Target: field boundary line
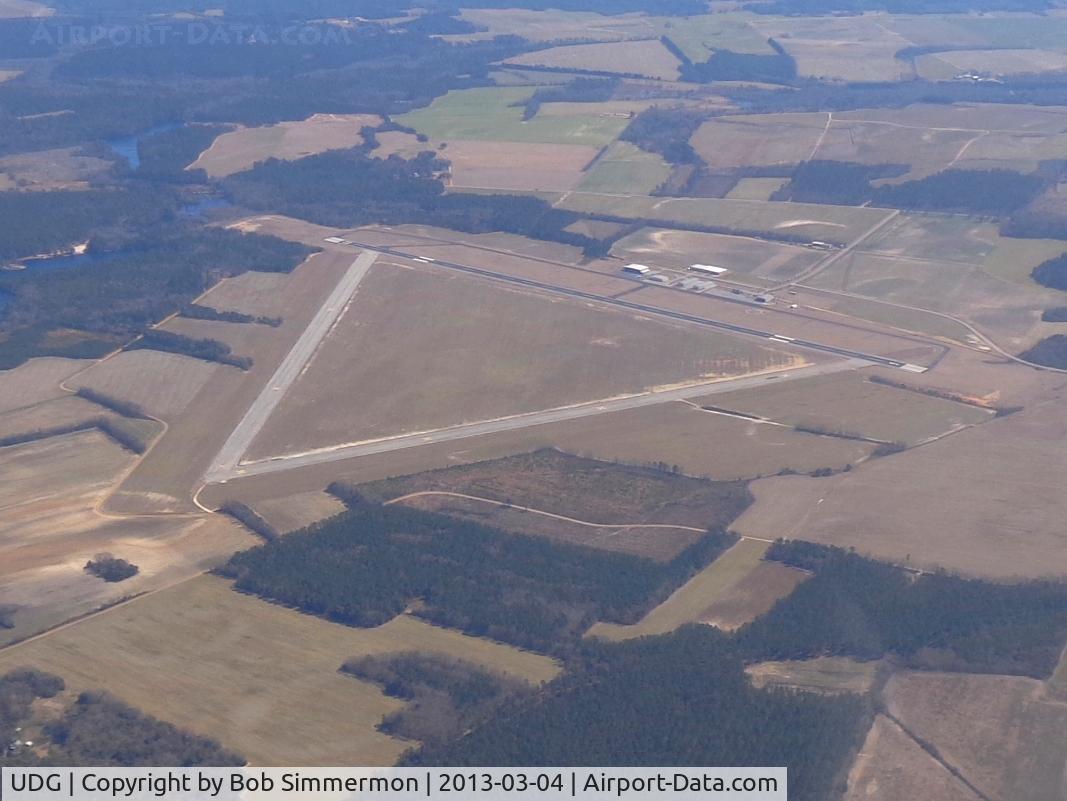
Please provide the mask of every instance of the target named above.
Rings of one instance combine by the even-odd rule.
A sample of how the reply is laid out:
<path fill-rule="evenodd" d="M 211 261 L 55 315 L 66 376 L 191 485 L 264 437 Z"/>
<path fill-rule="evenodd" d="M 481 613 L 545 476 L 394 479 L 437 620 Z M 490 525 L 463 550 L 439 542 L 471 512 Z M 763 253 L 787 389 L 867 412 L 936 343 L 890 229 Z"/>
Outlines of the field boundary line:
<path fill-rule="evenodd" d="M 395 505 L 417 497 L 438 496 L 455 497 L 494 505 L 503 508 L 509 508 L 592 528 L 607 528 L 626 529 L 630 528 L 653 529 L 672 529 L 683 530 L 700 533 L 707 533 L 708 529 L 678 524 L 635 523 L 628 524 L 604 523 L 594 523 L 530 507 L 500 501 L 483 497 L 449 491 L 428 490 L 410 493 L 387 501 L 382 505 Z"/>

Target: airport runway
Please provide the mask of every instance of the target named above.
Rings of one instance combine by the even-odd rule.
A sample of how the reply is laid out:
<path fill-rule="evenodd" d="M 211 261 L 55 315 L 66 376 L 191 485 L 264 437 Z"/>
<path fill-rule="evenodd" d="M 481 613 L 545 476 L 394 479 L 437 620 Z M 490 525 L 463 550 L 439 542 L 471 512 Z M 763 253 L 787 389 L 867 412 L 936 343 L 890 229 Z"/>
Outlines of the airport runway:
<path fill-rule="evenodd" d="M 233 465 L 226 471 L 205 479 L 209 484 L 232 478 L 273 473 L 328 462 L 388 452 L 430 444 L 457 440 L 494 433 L 578 419 L 586 417 L 761 386 L 769 382 L 778 382 L 824 375 L 867 366 L 867 362 L 858 358 L 817 364 L 772 373 L 708 382 L 683 388 L 644 393 L 478 422 L 453 426 L 432 431 L 412 433 L 363 442 L 333 446 L 251 462 Z"/>
<path fill-rule="evenodd" d="M 349 244 L 363 250 L 219 451 L 203 479 L 205 483 L 217 483 L 238 477 L 278 472 L 304 466 L 546 424 L 761 385 L 765 381 L 806 377 L 875 365 L 923 373 L 923 367 L 877 355 L 786 336 L 618 298 L 614 298 L 385 247 L 376 247 L 349 240 Z M 243 455 L 344 310 L 363 277 L 380 254 L 589 301 L 689 323 L 793 347 L 841 357 L 845 360 L 801 368 L 769 376 L 744 377 L 660 392 L 652 392 L 536 412 L 369 441 L 343 444 L 251 462 L 242 462 Z"/>
<path fill-rule="evenodd" d="M 736 334 L 769 340 L 776 343 L 853 359 L 860 359 L 870 364 L 923 373 L 925 368 L 881 356 L 823 344 L 817 342 L 787 337 L 773 333 L 709 319 L 700 316 L 630 301 L 618 297 L 613 298 L 480 268 L 383 247 L 376 247 L 381 254 L 392 256 L 514 284 L 535 288 L 571 297 L 695 324 Z M 355 247 L 371 247 L 354 241 L 350 241 Z"/>
<path fill-rule="evenodd" d="M 351 265 L 281 363 L 263 390 L 250 407 L 215 457 L 203 480 L 209 483 L 232 477 L 242 457 L 292 384 L 310 361 L 317 348 L 340 317 L 364 277 L 379 255 L 375 250 L 364 250 Z"/>

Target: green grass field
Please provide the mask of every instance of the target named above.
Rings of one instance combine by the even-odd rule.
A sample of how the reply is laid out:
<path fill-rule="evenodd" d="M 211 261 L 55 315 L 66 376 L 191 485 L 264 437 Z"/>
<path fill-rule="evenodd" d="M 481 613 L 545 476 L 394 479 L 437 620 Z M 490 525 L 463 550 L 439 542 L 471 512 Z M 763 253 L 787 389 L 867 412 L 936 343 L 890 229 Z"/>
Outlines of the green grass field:
<path fill-rule="evenodd" d="M 657 154 L 647 152 L 627 142 L 615 142 L 588 173 L 578 188 L 582 191 L 627 194 L 649 194 L 662 184 L 670 176 L 671 167 Z"/>
<path fill-rule="evenodd" d="M 694 62 L 706 61 L 715 49 L 727 49 L 737 52 L 764 54 L 774 53 L 764 36 L 750 24 L 750 20 L 759 15 L 727 12 L 686 18 L 682 20 L 664 18 L 660 23 L 660 33 L 668 37 Z"/>
<path fill-rule="evenodd" d="M 394 118 L 401 124 L 412 127 L 439 143 L 455 140 L 506 141 L 586 145 L 601 147 L 613 141 L 629 123 L 623 117 L 603 117 L 593 114 L 562 117 L 536 117 L 524 122 L 522 104 L 536 90 L 532 87 L 507 86 L 457 90 L 437 99 L 429 106 Z M 595 111 L 595 103 L 589 108 Z"/>

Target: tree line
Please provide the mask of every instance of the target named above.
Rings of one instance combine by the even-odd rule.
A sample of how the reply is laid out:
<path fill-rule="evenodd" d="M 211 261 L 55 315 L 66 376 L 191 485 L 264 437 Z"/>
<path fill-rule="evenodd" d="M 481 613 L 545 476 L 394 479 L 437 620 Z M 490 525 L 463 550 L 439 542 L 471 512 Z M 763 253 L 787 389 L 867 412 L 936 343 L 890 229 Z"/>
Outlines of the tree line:
<path fill-rule="evenodd" d="M 1067 584 L 1058 581 L 1003 584 L 940 573 L 913 574 L 892 565 L 868 559 L 846 550 L 797 541 L 775 543 L 766 558 L 813 572 L 812 576 L 766 614 L 741 629 L 736 635 L 739 647 L 747 660 L 802 659 L 825 655 L 843 655 L 868 660 L 889 655 L 912 668 L 1006 674 L 1047 678 L 1055 667 L 1067 635 Z"/>
<path fill-rule="evenodd" d="M 772 199 L 843 205 L 861 205 L 867 203 L 883 207 L 928 211 L 944 211 L 1001 217 L 1005 217 L 1029 204 L 1044 190 L 1046 183 L 1042 177 L 1003 169 L 977 170 L 951 168 L 920 179 L 875 187 L 870 184 L 875 179 L 897 177 L 908 170 L 904 165 L 869 165 L 818 160 L 805 163 L 796 168 L 789 183 L 775 193 Z"/>
<path fill-rule="evenodd" d="M 446 192 L 439 175 L 448 170 L 448 163 L 430 151 L 407 160 L 394 155 L 386 159 L 370 158 L 362 147 L 346 151 L 334 151 L 290 162 L 270 159 L 250 170 L 228 177 L 222 184 L 238 204 L 253 209 L 285 214 L 332 227 L 350 227 L 373 223 L 391 224 L 422 223 L 473 233 L 501 231 L 582 247 L 589 255 L 602 255 L 611 245 L 565 229 L 581 218 L 579 214 L 554 208 L 539 198 L 517 195 L 488 195 Z"/>
<path fill-rule="evenodd" d="M 235 555 L 219 572 L 235 580 L 235 588 L 347 625 L 366 627 L 381 625 L 418 602 L 412 613 L 436 624 L 545 652 L 566 652 L 597 619 L 631 624 L 736 540 L 720 530 L 712 531 L 667 563 L 512 533 L 460 519 L 409 508 L 364 504 L 309 528 Z"/>
<path fill-rule="evenodd" d="M 403 708 L 386 716 L 378 727 L 383 732 L 406 739 L 418 741 L 432 747 L 442 745 L 461 736 L 472 727 L 489 719 L 505 702 L 531 693 L 534 688 L 522 681 L 457 658 L 420 652 L 405 652 L 375 656 L 367 656 L 346 661 L 340 670 L 345 673 L 379 685 L 385 694 L 408 702 Z"/>
<path fill-rule="evenodd" d="M 33 719 L 33 701 L 39 698 L 54 698 L 66 688 L 62 678 L 37 670 L 19 669 L 0 676 L 0 766 L 42 766 L 145 767 L 240 766 L 247 762 L 243 757 L 225 749 L 214 740 L 189 733 L 167 723 L 146 715 L 105 693 L 85 691 L 55 719 L 45 722 L 42 727 L 43 742 L 35 741 L 32 749 L 23 744 L 15 728 L 23 727 Z"/>
<path fill-rule="evenodd" d="M 588 642 L 568 664 L 568 670 L 536 696 L 519 697 L 507 703 L 488 721 L 446 744 L 409 752 L 401 764 L 452 766 L 504 765 L 621 766 L 787 766 L 789 773 L 789 797 L 795 801 L 824 801 L 842 793 L 847 767 L 868 726 L 871 713 L 865 698 L 846 694 L 835 696 L 753 688 L 744 671 L 742 658 L 728 636 L 708 626 L 691 625 L 665 636 L 643 638 L 619 644 Z"/>
<path fill-rule="evenodd" d="M 99 356 L 121 346 L 164 317 L 177 312 L 223 277 L 238 275 L 249 270 L 283 272 L 293 269 L 314 251 L 305 246 L 261 235 L 175 222 L 166 228 L 154 228 L 137 236 L 127 232 L 99 231 L 90 251 L 105 254 L 88 270 L 78 268 L 0 272 L 0 291 L 12 296 L 0 321 L 0 332 L 8 336 L 0 342 L 0 364 L 9 367 L 36 355 Z M 149 333 L 154 345 L 196 355 L 228 358 L 221 348 L 176 340 L 162 332 Z M 69 332 L 58 338 L 49 333 L 58 330 Z"/>

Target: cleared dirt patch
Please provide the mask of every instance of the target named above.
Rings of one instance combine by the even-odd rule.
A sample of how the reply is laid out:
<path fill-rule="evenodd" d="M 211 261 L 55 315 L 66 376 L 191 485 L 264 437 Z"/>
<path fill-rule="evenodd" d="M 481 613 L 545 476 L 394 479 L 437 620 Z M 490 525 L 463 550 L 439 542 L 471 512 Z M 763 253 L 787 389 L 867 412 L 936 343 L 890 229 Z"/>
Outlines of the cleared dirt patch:
<path fill-rule="evenodd" d="M 746 672 L 756 687 L 779 686 L 817 692 L 834 693 L 844 692 L 862 694 L 867 693 L 874 684 L 879 666 L 877 662 L 859 662 L 845 657 L 823 657 L 814 659 L 798 661 L 769 661 L 746 666 Z"/>
<path fill-rule="evenodd" d="M 880 714 L 875 719 L 849 775 L 845 801 L 902 801 L 921 798 L 927 801 L 981 801 L 980 797 L 937 761 L 895 723 Z"/>
<path fill-rule="evenodd" d="M 739 533 L 768 538 L 785 537 L 848 547 L 879 558 L 920 567 L 940 566 L 967 574 L 1004 579 L 1067 574 L 1062 554 L 1064 545 L 1062 477 L 1067 474 L 1067 453 L 1061 445 L 1067 435 L 1063 388 L 1042 404 L 906 452 L 868 462 L 850 473 L 819 480 L 799 477 L 770 478 L 752 485 L 757 501 L 735 524 Z"/>
<path fill-rule="evenodd" d="M 70 383 L 75 388 L 85 387 L 136 404 L 152 415 L 166 419 L 181 413 L 218 370 L 227 368 L 190 357 L 150 350 L 136 350 L 121 353 L 92 367 Z"/>
<path fill-rule="evenodd" d="M 0 643 L 20 638 L 118 599 L 204 570 L 255 541 L 221 519 L 166 518 L 118 519 L 104 517 L 94 510 L 124 471 L 132 465 L 134 456 L 97 431 L 89 431 L 0 449 L 0 471 L 5 479 L 0 490 L 0 603 L 16 604 L 15 629 L 0 629 Z M 108 584 L 83 572 L 85 562 L 99 552 L 108 552 L 137 564 L 142 570 L 137 576 L 119 584 Z"/>
<path fill-rule="evenodd" d="M 362 128 L 381 124 L 381 119 L 375 115 L 315 114 L 307 119 L 254 128 L 244 128 L 220 135 L 208 150 L 204 151 L 188 169 L 203 169 L 212 177 L 221 177 L 252 168 L 257 162 L 268 159 L 295 160 L 330 150 L 351 148 L 363 143 Z"/>
<path fill-rule="evenodd" d="M 761 582 L 761 587 L 748 589 L 743 587 L 745 582 L 757 580 L 755 573 L 763 563 L 762 558 L 770 543 L 752 540 L 741 540 L 673 593 L 668 599 L 652 610 L 638 623 L 631 625 L 596 623 L 587 635 L 615 641 L 668 633 L 687 623 L 705 622 L 732 628 L 741 625 L 772 606 L 777 599 L 789 593 L 804 577 L 802 571 L 785 569 L 794 575 L 787 581 Z"/>
<path fill-rule="evenodd" d="M 439 153 L 452 164 L 450 185 L 456 188 L 504 189 L 538 191 L 566 191 L 577 185 L 584 177 L 583 169 L 597 156 L 597 148 L 583 145 L 505 142 L 465 141 L 449 141 L 447 148 Z"/>
<path fill-rule="evenodd" d="M 701 621 L 725 630 L 734 630 L 750 622 L 771 609 L 777 601 L 789 595 L 806 577 L 803 572 L 779 563 L 761 561 L 748 573 L 740 577 L 730 589 L 717 595 L 701 616 Z"/>
<path fill-rule="evenodd" d="M 1067 706 L 1047 700 L 1043 682 L 1018 677 L 906 672 L 893 676 L 885 690 L 888 712 L 910 732 L 935 747 L 945 762 L 955 767 L 971 783 L 990 798 L 1056 801 L 1063 798 L 1067 744 L 1061 734 L 1067 724 Z"/>
<path fill-rule="evenodd" d="M 553 298 L 431 268 L 409 269 L 380 262 L 369 272 L 349 308 L 252 445 L 250 457 L 257 458 L 488 419 L 715 378 L 794 365 L 796 356 L 738 339 L 606 309 L 568 299 Z"/>
<path fill-rule="evenodd" d="M 604 43 L 564 46 L 528 53 L 509 59 L 506 63 L 514 65 L 537 66 L 586 71 L 633 74 L 669 81 L 677 80 L 680 61 L 657 39 L 621 43 Z"/>
<path fill-rule="evenodd" d="M 46 400 L 63 397 L 69 394 L 58 386 L 66 379 L 88 366 L 90 362 L 59 358 L 39 358 L 32 359 L 13 369 L 0 372 L 0 412 L 5 412 L 33 405 Z"/>
<path fill-rule="evenodd" d="M 102 688 L 148 713 L 192 731 L 218 739 L 259 765 L 389 765 L 410 745 L 374 730 L 383 716 L 401 707 L 403 702 L 384 696 L 376 686 L 345 676 L 337 670 L 346 659 L 365 655 L 417 650 L 458 657 L 538 683 L 553 678 L 559 667 L 548 658 L 431 626 L 404 615 L 375 630 L 347 628 L 236 593 L 221 578 L 201 577 L 0 655 L 4 669 L 28 664 L 61 675 L 73 690 Z"/>

